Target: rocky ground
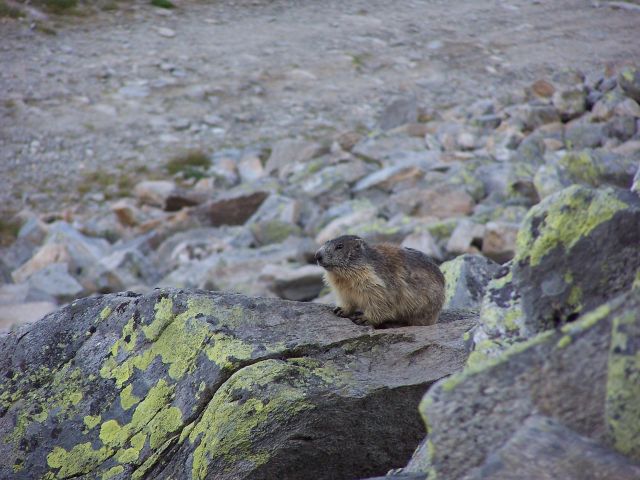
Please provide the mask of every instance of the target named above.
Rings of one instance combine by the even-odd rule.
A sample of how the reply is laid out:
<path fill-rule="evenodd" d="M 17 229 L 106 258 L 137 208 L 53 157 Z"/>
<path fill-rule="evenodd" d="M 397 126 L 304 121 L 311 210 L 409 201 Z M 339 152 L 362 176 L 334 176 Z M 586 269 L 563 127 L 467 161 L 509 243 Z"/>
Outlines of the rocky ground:
<path fill-rule="evenodd" d="M 221 478 L 360 478 L 392 472 L 398 479 L 639 478 L 640 212 L 640 59 L 637 6 L 623 2 L 414 2 L 221 2 L 212 5 L 184 2 L 171 12 L 140 3 L 119 3 L 86 17 L 42 17 L 40 12 L 2 21 L 2 107 L 3 250 L 0 259 L 0 326 L 9 330 L 0 339 L 0 458 L 1 478 L 206 478 L 214 473 Z M 447 279 L 446 308 L 435 326 L 376 330 L 336 317 L 325 304 L 333 301 L 312 258 L 317 246 L 344 232 L 424 250 L 439 261 Z"/>
<path fill-rule="evenodd" d="M 145 3 L 118 3 L 118 9 L 82 17 L 3 19 L 2 70 L 1 169 L 4 240 L 1 297 L 4 324 L 35 319 L 59 305 L 90 293 L 129 290 L 144 292 L 157 285 L 217 289 L 303 300 L 324 296 L 318 268 L 310 264 L 316 246 L 332 236 L 347 232 L 417 247 L 443 261 L 465 252 L 480 252 L 501 263 L 513 257 L 516 232 L 526 210 L 542 198 L 574 182 L 630 184 L 638 159 L 638 103 L 636 70 L 621 68 L 640 55 L 634 36 L 638 12 L 605 4 L 524 2 L 452 5 L 448 2 L 297 4 L 270 2 L 200 4 L 185 2 L 172 10 L 154 8 Z M 42 33 L 43 25 L 56 30 L 56 36 Z"/>

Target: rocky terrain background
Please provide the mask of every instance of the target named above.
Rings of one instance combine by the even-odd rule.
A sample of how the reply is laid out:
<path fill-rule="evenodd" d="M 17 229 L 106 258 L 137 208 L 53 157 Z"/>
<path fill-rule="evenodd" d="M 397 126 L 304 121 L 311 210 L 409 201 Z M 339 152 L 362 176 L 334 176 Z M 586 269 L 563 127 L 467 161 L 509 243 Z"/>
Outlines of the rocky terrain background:
<path fill-rule="evenodd" d="M 0 437 L 1 477 L 96 478 L 232 478 L 361 478 L 389 473 L 400 478 L 542 478 L 639 478 L 638 375 L 640 254 L 640 48 L 635 41 L 640 13 L 634 4 L 622 2 L 425 2 L 325 4 L 264 2 L 176 3 L 177 9 L 158 9 L 145 3 L 121 3 L 77 17 L 47 15 L 19 4 L 24 17 L 3 19 L 1 83 L 5 84 L 2 121 L 3 247 L 0 265 L 0 322 L 11 333 L 0 336 Z M 373 331 L 334 317 L 325 303 L 333 303 L 312 256 L 319 244 L 344 232 L 418 248 L 440 261 L 448 283 L 446 308 L 437 326 Z"/>

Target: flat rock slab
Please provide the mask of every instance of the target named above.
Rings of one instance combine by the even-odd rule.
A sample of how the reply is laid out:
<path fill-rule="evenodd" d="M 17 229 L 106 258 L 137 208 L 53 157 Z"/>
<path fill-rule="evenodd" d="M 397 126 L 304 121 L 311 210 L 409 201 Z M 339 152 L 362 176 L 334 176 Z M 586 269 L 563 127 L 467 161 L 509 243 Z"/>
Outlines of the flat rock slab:
<path fill-rule="evenodd" d="M 475 323 L 474 316 L 445 312 L 442 323 L 431 326 L 380 330 L 357 326 L 332 314 L 330 306 L 198 291 L 158 290 L 146 296 L 126 293 L 81 299 L 37 322 L 0 337 L 0 477 L 20 479 L 45 478 L 235 478 L 353 478 L 380 475 L 405 463 L 424 434 L 417 408 L 419 400 L 432 383 L 461 369 L 467 355 L 461 338 Z"/>

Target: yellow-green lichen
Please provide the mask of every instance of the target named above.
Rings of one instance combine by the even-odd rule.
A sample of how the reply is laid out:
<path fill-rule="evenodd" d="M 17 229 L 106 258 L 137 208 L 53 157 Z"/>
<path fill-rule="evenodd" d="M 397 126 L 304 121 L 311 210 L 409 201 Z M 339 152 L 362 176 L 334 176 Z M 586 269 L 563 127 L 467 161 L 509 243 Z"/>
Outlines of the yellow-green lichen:
<path fill-rule="evenodd" d="M 598 186 L 602 172 L 597 161 L 589 151 L 583 151 L 581 152 L 570 152 L 564 155 L 559 162 L 559 166 L 565 170 L 575 182 L 581 182 L 593 186 Z"/>
<path fill-rule="evenodd" d="M 116 460 L 121 464 L 134 462 L 138 460 L 142 449 L 144 447 L 147 437 L 147 436 L 144 432 L 140 432 L 129 439 L 130 447 L 123 450 L 117 455 Z"/>
<path fill-rule="evenodd" d="M 569 335 L 564 335 L 557 343 L 557 348 L 564 348 L 571 344 L 573 338 Z"/>
<path fill-rule="evenodd" d="M 85 416 L 83 420 L 86 427 L 90 430 L 100 423 L 101 419 L 100 415 L 95 416 L 90 415 L 86 416 Z"/>
<path fill-rule="evenodd" d="M 453 375 L 440 383 L 440 387 L 444 392 L 448 392 L 454 389 L 463 382 L 476 375 L 506 362 L 514 356 L 519 354 L 526 350 L 549 340 L 556 333 L 551 331 L 546 331 L 524 342 L 514 344 L 496 358 L 489 358 L 484 361 L 469 366 L 459 373 Z"/>
<path fill-rule="evenodd" d="M 100 320 L 104 320 L 111 314 L 112 310 L 109 306 L 107 306 L 101 311 L 100 316 Z"/>
<path fill-rule="evenodd" d="M 142 327 L 145 337 L 152 342 L 149 347 L 140 354 L 131 356 L 120 362 L 112 356 L 106 359 L 101 369 L 101 377 L 115 379 L 117 387 L 122 387 L 136 370 L 146 370 L 155 357 L 159 356 L 162 362 L 169 365 L 169 376 L 173 379 L 178 379 L 193 368 L 198 354 L 204 351 L 209 359 L 215 362 L 222 368 L 228 368 L 238 361 L 251 358 L 252 346 L 227 334 L 210 332 L 208 324 L 197 318 L 203 315 L 216 315 L 220 323 L 232 327 L 236 326 L 248 313 L 239 306 L 231 308 L 219 308 L 209 299 L 202 297 L 189 298 L 186 311 L 179 314 L 173 314 L 173 301 L 169 298 L 163 298 L 155 306 L 156 314 L 151 324 Z M 116 348 L 124 342 L 129 334 L 125 325 L 122 338 L 116 341 L 112 349 Z"/>
<path fill-rule="evenodd" d="M 333 368 L 296 359 L 294 362 L 267 360 L 244 368 L 233 375 L 213 396 L 202 417 L 189 433 L 189 441 L 197 445 L 193 453 L 192 479 L 205 479 L 209 472 L 209 465 L 213 463 L 231 466 L 239 461 L 261 465 L 269 459 L 270 451 L 266 446 L 256 450 L 256 437 L 269 430 L 267 423 L 289 421 L 302 411 L 312 409 L 313 405 L 307 401 L 306 390 L 314 383 L 322 384 L 329 379 L 333 382 L 338 374 Z M 250 395 L 261 391 L 261 398 L 248 397 L 242 391 Z"/>
<path fill-rule="evenodd" d="M 635 460 L 640 460 L 640 394 L 640 351 L 637 340 L 640 335 L 640 328 L 636 311 L 631 311 L 614 318 L 613 322 L 608 364 L 608 369 L 606 403 L 605 409 L 607 422 L 615 449 Z"/>
<path fill-rule="evenodd" d="M 124 472 L 124 468 L 121 464 L 110 469 L 102 474 L 101 479 L 102 480 L 109 480 L 114 477 Z"/>
<path fill-rule="evenodd" d="M 120 400 L 121 406 L 125 411 L 129 409 L 140 401 L 140 398 L 132 394 L 133 386 L 134 385 L 130 384 L 122 390 L 120 396 Z"/>
<path fill-rule="evenodd" d="M 574 336 L 589 329 L 608 316 L 611 311 L 611 306 L 608 304 L 604 304 L 580 317 L 580 319 L 574 322 L 568 324 L 562 327 L 561 332 Z"/>
<path fill-rule="evenodd" d="M 90 442 L 80 444 L 76 445 L 69 451 L 59 447 L 55 447 L 47 457 L 47 463 L 50 468 L 58 470 L 56 474 L 57 478 L 65 478 L 91 472 L 98 465 L 106 459 L 112 454 L 111 450 L 104 446 L 95 451 Z"/>
<path fill-rule="evenodd" d="M 29 389 L 26 395 L 22 395 L 23 404 L 18 413 L 16 424 L 12 432 L 3 439 L 5 443 L 16 443 L 22 440 L 29 426 L 33 421 L 43 423 L 52 415 L 60 421 L 64 421 L 73 416 L 76 407 L 83 397 L 82 390 L 84 380 L 80 370 L 68 364 L 61 369 L 53 373 L 48 368 L 44 367 L 30 374 L 25 380 L 27 385 L 45 385 L 41 388 L 46 388 L 46 394 L 40 389 Z M 15 402 L 20 397 L 15 397 Z"/>
<path fill-rule="evenodd" d="M 545 199 L 529 211 L 517 236 L 517 251 L 515 260 L 519 262 L 529 262 L 532 267 L 539 264 L 543 257 L 556 247 L 561 246 L 566 249 L 570 248 L 599 225 L 613 217 L 615 213 L 627 207 L 625 203 L 618 199 L 613 188 L 595 190 L 588 188 L 574 185 Z"/>

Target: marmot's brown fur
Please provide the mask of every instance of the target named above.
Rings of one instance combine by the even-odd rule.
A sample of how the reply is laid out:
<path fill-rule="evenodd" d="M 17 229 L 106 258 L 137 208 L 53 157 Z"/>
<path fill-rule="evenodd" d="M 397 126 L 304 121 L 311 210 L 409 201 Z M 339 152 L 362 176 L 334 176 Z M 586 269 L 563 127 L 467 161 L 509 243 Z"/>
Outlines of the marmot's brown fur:
<path fill-rule="evenodd" d="M 445 279 L 439 268 L 426 254 L 413 249 L 400 247 L 390 244 L 369 245 L 362 238 L 355 236 L 342 236 L 325 243 L 317 252 L 315 257 L 318 264 L 326 270 L 325 281 L 331 287 L 338 297 L 338 306 L 333 310 L 337 315 L 349 318 L 359 324 L 368 324 L 375 327 L 384 324 L 429 325 L 436 323 L 445 298 Z"/>

